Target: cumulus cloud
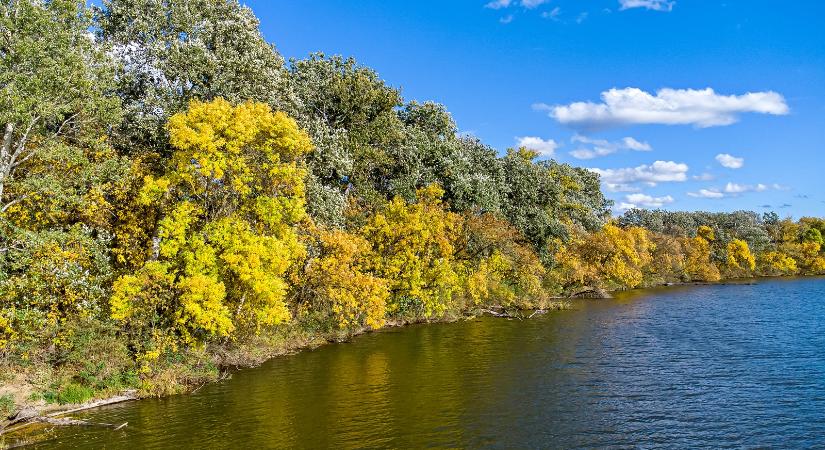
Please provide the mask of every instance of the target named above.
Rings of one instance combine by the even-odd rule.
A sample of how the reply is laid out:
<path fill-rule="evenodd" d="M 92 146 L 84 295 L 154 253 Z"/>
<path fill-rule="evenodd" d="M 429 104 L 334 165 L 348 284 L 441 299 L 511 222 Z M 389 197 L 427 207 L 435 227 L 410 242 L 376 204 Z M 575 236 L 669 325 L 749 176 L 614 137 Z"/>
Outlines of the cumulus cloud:
<path fill-rule="evenodd" d="M 661 197 L 655 197 L 642 193 L 628 194 L 625 198 L 629 204 L 650 208 L 658 208 L 674 202 L 674 198 L 669 195 Z"/>
<path fill-rule="evenodd" d="M 590 159 L 611 154 L 623 149 L 638 151 L 651 151 L 652 147 L 646 142 L 641 142 L 631 137 L 626 137 L 618 141 L 610 142 L 606 140 L 594 139 L 579 135 L 575 135 L 571 140 L 572 143 L 584 144 L 580 147 L 570 152 L 570 155 L 578 159 Z"/>
<path fill-rule="evenodd" d="M 624 10 L 636 8 L 644 8 L 649 10 L 669 12 L 673 9 L 676 1 L 658 0 L 619 0 L 620 6 L 621 4 L 620 10 Z"/>
<path fill-rule="evenodd" d="M 548 139 L 546 140 L 539 137 L 526 136 L 517 138 L 517 145 L 520 147 L 524 147 L 537 152 L 544 156 L 553 156 L 555 151 L 560 145 L 552 139 Z"/>
<path fill-rule="evenodd" d="M 535 8 L 541 5 L 549 2 L 549 0 L 521 0 L 521 4 L 524 8 L 531 9 Z"/>
<path fill-rule="evenodd" d="M 512 2 L 512 0 L 493 0 L 495 1 L 491 1 L 484 6 L 487 7 L 485 8 L 496 9 L 506 8 L 510 6 Z"/>
<path fill-rule="evenodd" d="M 633 186 L 629 184 L 619 183 L 604 183 L 604 188 L 609 192 L 638 192 L 642 190 L 639 187 Z"/>
<path fill-rule="evenodd" d="M 540 15 L 544 18 L 547 18 L 555 20 L 557 20 L 561 13 L 561 8 L 557 6 L 550 11 L 545 11 Z"/>
<path fill-rule="evenodd" d="M 632 168 L 604 169 L 592 168 L 591 170 L 600 175 L 603 183 L 619 185 L 637 182 L 642 182 L 646 183 L 650 186 L 654 186 L 658 183 L 663 182 L 681 182 L 687 180 L 687 173 L 689 168 L 687 164 L 670 161 L 656 161 L 649 165 L 642 165 Z"/>
<path fill-rule="evenodd" d="M 717 154 L 715 158 L 721 166 L 732 169 L 738 169 L 744 166 L 744 158 L 736 157 L 729 154 L 724 153 L 722 154 Z"/>
<path fill-rule="evenodd" d="M 533 105 L 534 109 L 547 111 L 549 116 L 563 124 L 586 129 L 593 129 L 611 126 L 641 124 L 692 125 L 699 127 L 706 127 L 730 125 L 738 121 L 738 115 L 745 113 L 757 113 L 777 115 L 788 114 L 789 109 L 783 96 L 773 91 L 747 93 L 742 95 L 720 95 L 710 88 L 700 90 L 690 89 L 661 89 L 654 95 L 637 88 L 612 89 L 601 93 L 602 103 L 584 102 L 576 102 L 566 105 L 549 105 L 542 103 Z"/>
<path fill-rule="evenodd" d="M 691 197 L 698 198 L 719 199 L 724 197 L 725 195 L 721 192 L 715 189 L 701 189 L 697 192 L 688 192 L 687 195 Z"/>
<path fill-rule="evenodd" d="M 697 198 L 706 198 L 717 199 L 727 197 L 735 197 L 745 193 L 756 192 L 763 192 L 772 189 L 779 189 L 783 187 L 777 184 L 769 185 L 759 183 L 754 185 L 729 182 L 721 189 L 713 188 L 705 189 L 701 189 L 697 192 L 688 192 L 686 195 Z"/>
<path fill-rule="evenodd" d="M 724 192 L 726 193 L 733 194 L 737 194 L 749 192 L 762 192 L 768 189 L 768 186 L 764 184 L 746 185 L 729 182 L 725 185 Z"/>

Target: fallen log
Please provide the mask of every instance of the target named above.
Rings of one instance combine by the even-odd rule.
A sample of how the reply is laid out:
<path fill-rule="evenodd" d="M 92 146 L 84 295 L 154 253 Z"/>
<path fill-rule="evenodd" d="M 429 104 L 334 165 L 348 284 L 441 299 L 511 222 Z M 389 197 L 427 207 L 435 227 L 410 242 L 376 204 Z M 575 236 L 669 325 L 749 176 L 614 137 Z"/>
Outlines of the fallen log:
<path fill-rule="evenodd" d="M 13 431 L 19 430 L 33 423 L 43 423 L 60 426 L 73 425 L 87 425 L 112 427 L 117 430 L 122 429 L 128 423 L 118 424 L 95 423 L 78 419 L 66 418 L 59 418 L 59 416 L 93 408 L 114 404 L 137 399 L 137 398 L 131 391 L 125 394 L 87 403 L 71 409 L 59 411 L 44 415 L 39 415 L 34 409 L 25 409 L 17 413 L 11 422 L 5 427 L 0 427 L 0 435 Z"/>

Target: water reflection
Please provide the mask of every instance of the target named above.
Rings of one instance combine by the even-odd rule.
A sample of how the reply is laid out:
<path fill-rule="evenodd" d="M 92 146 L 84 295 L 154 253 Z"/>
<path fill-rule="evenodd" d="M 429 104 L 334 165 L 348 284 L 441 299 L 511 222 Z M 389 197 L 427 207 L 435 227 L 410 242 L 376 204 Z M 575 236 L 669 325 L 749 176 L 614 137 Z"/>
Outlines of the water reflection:
<path fill-rule="evenodd" d="M 756 446 L 803 447 L 825 446 L 825 280 L 763 281 L 756 285 L 675 288 L 622 294 L 612 301 L 578 301 L 574 309 L 522 321 L 485 318 L 463 323 L 419 326 L 362 336 L 348 344 L 333 345 L 271 361 L 260 368 L 238 372 L 231 380 L 203 388 L 198 394 L 118 405 L 86 414 L 97 422 L 130 422 L 122 431 L 73 428 L 57 430 L 43 448 L 237 448 L 241 443 L 248 448 L 455 447 L 601 447 L 605 446 L 724 447 Z"/>

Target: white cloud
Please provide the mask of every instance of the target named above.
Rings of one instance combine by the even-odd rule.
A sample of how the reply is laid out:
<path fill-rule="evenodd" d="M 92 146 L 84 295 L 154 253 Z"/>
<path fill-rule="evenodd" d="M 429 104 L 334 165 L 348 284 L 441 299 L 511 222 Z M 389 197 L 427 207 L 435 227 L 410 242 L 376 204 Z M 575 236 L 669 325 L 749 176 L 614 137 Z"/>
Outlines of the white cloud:
<path fill-rule="evenodd" d="M 549 111 L 549 115 L 560 123 L 583 128 L 597 128 L 609 126 L 639 124 L 690 125 L 705 127 L 729 125 L 736 122 L 741 113 L 759 113 L 777 115 L 787 114 L 789 109 L 783 96 L 773 91 L 747 93 L 742 95 L 720 95 L 710 88 L 700 90 L 688 89 L 661 89 L 654 95 L 637 88 L 612 89 L 601 93 L 602 103 L 582 102 L 553 106 L 541 103 L 533 105 L 533 109 Z"/>
<path fill-rule="evenodd" d="M 674 202 L 674 198 L 669 195 L 661 197 L 654 197 L 646 194 L 638 193 L 630 194 L 625 197 L 628 203 L 650 208 L 658 208 Z"/>
<path fill-rule="evenodd" d="M 691 197 L 698 198 L 719 199 L 724 197 L 725 195 L 721 192 L 715 189 L 701 189 L 697 192 L 688 192 L 687 195 Z"/>
<path fill-rule="evenodd" d="M 604 187 L 607 191 L 612 192 L 638 192 L 642 190 L 638 187 L 627 184 L 619 183 L 604 183 Z"/>
<path fill-rule="evenodd" d="M 558 20 L 558 18 L 561 13 L 561 8 L 557 6 L 558 7 L 554 7 L 551 11 L 546 11 L 541 14 L 542 18 L 547 18 L 555 20 Z"/>
<path fill-rule="evenodd" d="M 580 24 L 585 20 L 586 20 L 589 14 L 588 12 L 583 12 L 579 14 L 576 19 L 576 23 Z"/>
<path fill-rule="evenodd" d="M 621 6 L 620 10 L 625 10 L 635 8 L 644 8 L 649 10 L 671 12 L 676 1 L 658 0 L 618 0 Z"/>
<path fill-rule="evenodd" d="M 627 149 L 637 151 L 651 151 L 652 147 L 646 142 L 641 142 L 631 137 L 626 137 L 616 142 L 610 142 L 606 140 L 594 139 L 579 135 L 575 135 L 571 138 L 571 142 L 588 145 L 588 147 L 580 147 L 570 152 L 570 155 L 578 159 L 590 159 L 611 154 L 623 149 Z"/>
<path fill-rule="evenodd" d="M 656 161 L 650 165 L 642 165 L 631 168 L 609 169 L 600 169 L 596 168 L 590 169 L 600 175 L 602 183 L 619 184 L 624 184 L 636 182 L 645 182 L 650 186 L 654 186 L 658 183 L 663 182 L 681 182 L 687 180 L 688 165 L 671 161 Z"/>
<path fill-rule="evenodd" d="M 549 2 L 551 0 L 522 0 L 515 2 L 512 0 L 494 0 L 485 4 L 485 8 L 494 9 L 498 10 L 499 9 L 507 8 L 516 4 L 520 4 L 524 8 L 529 9 L 533 9 L 539 6 Z"/>
<path fill-rule="evenodd" d="M 544 156 L 553 156 L 555 151 L 560 146 L 552 139 L 545 140 L 539 137 L 526 136 L 517 138 L 517 145 L 520 147 L 524 147 L 537 152 Z"/>
<path fill-rule="evenodd" d="M 744 158 L 736 157 L 729 154 L 724 153 L 722 154 L 717 154 L 715 158 L 721 166 L 732 169 L 738 169 L 744 166 Z"/>
<path fill-rule="evenodd" d="M 626 137 L 622 139 L 622 141 L 624 146 L 629 149 L 637 151 L 652 151 L 652 147 L 646 142 L 641 142 L 631 137 Z"/>
<path fill-rule="evenodd" d="M 630 203 L 624 202 L 620 202 L 617 206 L 616 204 L 616 209 L 620 211 L 625 211 L 636 208 L 638 206 L 637 205 Z"/>
<path fill-rule="evenodd" d="M 495 0 L 490 2 L 485 5 L 486 8 L 494 9 L 498 9 L 505 8 L 509 7 L 512 2 L 512 0 Z"/>
<path fill-rule="evenodd" d="M 699 175 L 697 175 L 690 177 L 694 180 L 703 181 L 711 181 L 715 179 L 714 175 L 706 172 Z"/>
<path fill-rule="evenodd" d="M 768 186 L 764 184 L 750 185 L 744 185 L 730 182 L 725 185 L 724 191 L 725 193 L 734 194 L 738 194 L 748 192 L 762 192 L 768 189 Z"/>
<path fill-rule="evenodd" d="M 706 189 L 701 189 L 697 192 L 687 192 L 689 196 L 697 198 L 708 198 L 717 199 L 725 197 L 735 197 L 745 193 L 754 192 L 763 192 L 772 189 L 779 189 L 782 187 L 776 184 L 768 185 L 761 183 L 753 185 L 728 182 L 723 189 L 712 188 Z"/>
<path fill-rule="evenodd" d="M 512 22 L 514 18 L 515 17 L 511 14 L 510 14 L 499 19 L 499 22 L 503 24 L 508 24 Z"/>
<path fill-rule="evenodd" d="M 524 8 L 531 9 L 535 8 L 541 5 L 549 2 L 549 0 L 521 0 L 521 4 Z"/>

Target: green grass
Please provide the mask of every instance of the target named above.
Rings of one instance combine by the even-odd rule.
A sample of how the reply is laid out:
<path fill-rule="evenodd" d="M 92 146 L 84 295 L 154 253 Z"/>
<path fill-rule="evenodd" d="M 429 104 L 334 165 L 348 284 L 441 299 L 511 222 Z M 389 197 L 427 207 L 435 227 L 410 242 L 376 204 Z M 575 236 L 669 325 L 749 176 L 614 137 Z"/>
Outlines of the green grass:
<path fill-rule="evenodd" d="M 74 383 L 70 383 L 62 388 L 56 395 L 56 401 L 60 404 L 76 404 L 83 403 L 91 399 L 94 395 L 94 390 L 90 388 Z"/>
<path fill-rule="evenodd" d="M 15 412 L 15 403 L 11 395 L 7 394 L 7 395 L 0 396 L 0 419 L 5 418 Z"/>

